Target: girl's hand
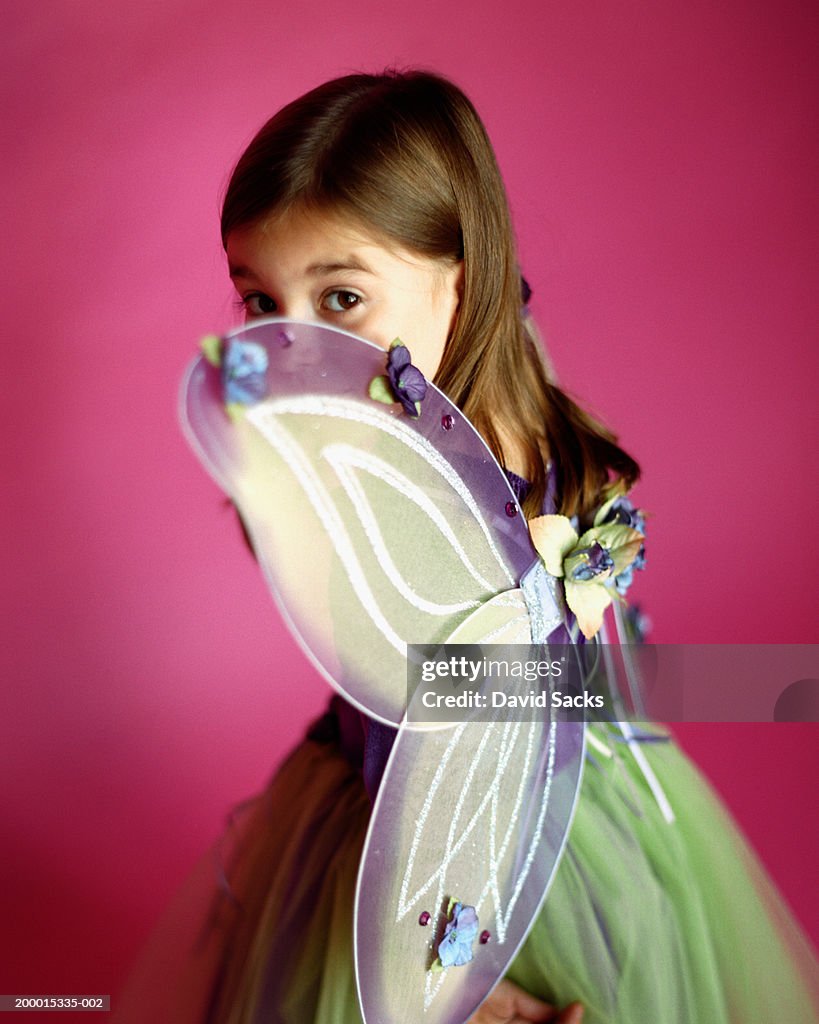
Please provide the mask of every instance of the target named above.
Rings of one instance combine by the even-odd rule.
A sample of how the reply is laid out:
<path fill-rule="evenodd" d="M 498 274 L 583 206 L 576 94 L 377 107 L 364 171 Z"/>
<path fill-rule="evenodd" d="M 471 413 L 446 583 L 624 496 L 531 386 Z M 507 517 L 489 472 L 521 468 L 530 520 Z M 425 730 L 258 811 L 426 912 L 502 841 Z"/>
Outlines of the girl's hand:
<path fill-rule="evenodd" d="M 473 1016 L 469 1020 L 466 1024 L 547 1024 L 581 1024 L 584 1012 L 583 1006 L 579 1003 L 573 1003 L 561 1011 L 553 1006 L 530 995 L 510 981 L 503 978 Z"/>

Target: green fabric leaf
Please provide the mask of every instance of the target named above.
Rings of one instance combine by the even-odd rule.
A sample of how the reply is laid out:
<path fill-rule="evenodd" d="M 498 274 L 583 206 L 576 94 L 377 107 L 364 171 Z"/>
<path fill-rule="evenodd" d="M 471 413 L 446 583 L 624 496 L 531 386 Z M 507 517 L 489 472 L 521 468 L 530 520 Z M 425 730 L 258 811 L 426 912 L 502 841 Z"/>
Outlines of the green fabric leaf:
<path fill-rule="evenodd" d="M 563 563 L 566 556 L 578 543 L 578 536 L 567 517 L 559 515 L 543 515 L 529 520 L 528 524 L 533 544 L 549 573 L 559 578 L 564 575 Z"/>
<path fill-rule="evenodd" d="M 605 489 L 603 493 L 607 496 L 604 503 L 597 512 L 594 519 L 594 526 L 601 525 L 617 499 L 627 493 L 627 489 L 624 480 L 620 479 Z"/>
<path fill-rule="evenodd" d="M 567 580 L 565 584 L 565 591 L 567 603 L 576 616 L 579 628 L 587 639 L 591 639 L 601 627 L 605 610 L 612 601 L 612 594 L 609 588 L 596 580 L 585 582 L 572 582 Z"/>
<path fill-rule="evenodd" d="M 370 382 L 368 392 L 370 398 L 376 401 L 386 404 L 394 404 L 396 400 L 393 395 L 388 377 L 384 375 L 381 375 L 376 377 Z"/>
<path fill-rule="evenodd" d="M 213 366 L 217 367 L 221 366 L 222 340 L 220 336 L 211 334 L 202 338 L 200 345 L 204 358 Z"/>

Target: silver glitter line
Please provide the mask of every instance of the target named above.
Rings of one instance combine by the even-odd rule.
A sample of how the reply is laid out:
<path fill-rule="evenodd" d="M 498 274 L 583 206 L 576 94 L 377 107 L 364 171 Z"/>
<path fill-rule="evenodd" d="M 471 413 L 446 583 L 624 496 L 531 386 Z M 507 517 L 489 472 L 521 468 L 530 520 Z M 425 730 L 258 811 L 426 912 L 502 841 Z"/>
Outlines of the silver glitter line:
<path fill-rule="evenodd" d="M 389 644 L 400 654 L 406 658 L 407 645 L 392 627 L 383 614 L 367 581 L 341 517 L 303 449 L 277 419 L 271 403 L 262 403 L 247 410 L 246 419 L 280 455 L 299 481 L 327 533 L 331 537 L 355 593 L 370 618 Z"/>
<path fill-rule="evenodd" d="M 484 796 L 472 819 L 456 844 L 452 847 L 452 835 L 459 812 L 479 764 L 480 756 L 494 728 L 492 723 L 484 728 L 478 751 L 473 757 L 467 769 L 467 774 L 458 798 L 458 802 L 450 820 L 450 828 L 440 864 L 408 901 L 406 897 L 415 859 L 428 813 L 443 777 L 442 767 L 448 762 L 468 723 L 458 729 L 449 744 L 432 784 L 421 815 L 418 820 L 414 837 L 403 880 L 396 921 L 400 921 L 426 893 L 435 881 L 439 881 L 438 903 L 442 899 L 446 869 L 468 840 L 491 797 L 491 788 Z"/>
<path fill-rule="evenodd" d="M 489 527 L 471 491 L 449 461 L 425 438 L 416 432 L 412 427 L 382 410 L 373 401 L 368 404 L 351 399 L 332 396 L 307 394 L 298 396 L 285 396 L 260 403 L 255 409 L 267 407 L 275 414 L 290 413 L 300 415 L 332 417 L 347 420 L 376 428 L 397 440 L 416 453 L 453 488 L 469 509 L 485 538 L 489 549 L 510 585 L 514 586 L 517 582 L 495 542 Z"/>
<path fill-rule="evenodd" d="M 527 850 L 505 908 L 502 903 L 499 879 L 499 870 L 506 856 L 530 782 L 529 778 L 536 742 L 543 723 L 530 723 L 522 763 L 515 751 L 519 746 L 522 723 L 505 723 L 500 739 L 498 768 L 487 792 L 467 827 L 471 827 L 483 813 L 487 795 L 491 797 L 491 811 L 489 821 L 489 837 L 488 878 L 477 901 L 473 904 L 479 914 L 486 896 L 491 895 L 496 925 L 496 941 L 500 944 L 505 942 L 510 921 L 528 876 L 541 841 L 554 775 L 556 740 L 556 723 L 551 721 L 547 740 L 546 759 L 546 776 L 541 794 L 538 818 Z M 446 871 L 454 857 L 453 850 L 460 849 L 461 843 L 452 846 L 452 835 L 457 830 L 460 815 L 484 746 L 483 741 L 472 759 L 452 817 L 442 865 L 416 894 L 396 920 L 400 920 L 425 893 L 437 876 L 439 882 L 435 905 L 440 905 L 448 889 Z M 411 854 L 402 886 L 402 898 L 406 893 L 418 844 L 443 773 L 443 766 L 449 761 L 461 739 L 464 725 L 458 737 L 453 737 L 437 769 L 435 778 L 417 825 Z M 511 762 L 520 771 L 520 780 L 501 848 L 497 843 L 497 831 L 500 785 Z M 425 983 L 424 1010 L 429 1008 L 445 981 L 447 970 L 434 979 L 428 972 Z M 485 732 L 491 732 L 495 725 L 490 725 Z"/>
<path fill-rule="evenodd" d="M 503 915 L 498 880 L 498 869 L 505 859 L 525 798 L 530 768 L 533 758 L 537 730 L 530 722 L 524 760 L 520 768 L 519 782 L 516 799 L 513 803 L 513 810 L 507 824 L 506 833 L 500 850 L 496 852 L 496 828 L 490 833 L 490 859 L 495 858 L 490 876 L 493 883 L 490 891 L 497 923 L 497 941 L 502 944 L 506 938 L 506 932 L 513 907 L 509 907 L 506 919 Z M 491 820 L 496 823 L 497 815 L 497 791 Z M 520 723 L 514 739 L 516 745 L 519 741 L 523 727 Z M 481 897 L 481 904 L 486 894 L 486 890 Z"/>
<path fill-rule="evenodd" d="M 556 721 L 552 721 L 549 728 L 547 769 L 539 815 L 533 834 L 534 838 L 530 846 L 513 893 L 507 905 L 507 915 L 504 921 L 504 927 L 508 926 L 513 911 L 529 873 L 542 836 L 543 825 L 548 807 L 554 774 L 556 739 L 557 734 Z"/>
<path fill-rule="evenodd" d="M 545 642 L 550 633 L 562 623 L 563 619 L 556 596 L 558 581 L 548 573 L 539 557 L 536 562 L 522 575 L 520 582 L 520 588 L 524 597 L 531 621 L 531 641 L 536 644 Z M 550 608 L 547 615 L 547 604 Z"/>
<path fill-rule="evenodd" d="M 456 728 L 450 741 L 439 763 L 416 823 L 416 827 L 402 884 L 396 921 L 399 922 L 411 909 L 418 895 L 408 904 L 406 898 L 415 859 L 423 831 L 437 791 L 439 787 L 447 765 L 466 727 L 466 723 L 462 723 Z"/>
<path fill-rule="evenodd" d="M 386 545 L 376 516 L 358 479 L 350 468 L 362 468 L 417 504 L 441 532 L 460 561 L 466 573 L 488 593 L 493 595 L 495 588 L 479 574 L 470 561 L 450 526 L 424 492 L 403 475 L 393 472 L 388 464 L 347 445 L 333 445 L 324 449 L 321 454 L 333 468 L 356 511 L 379 561 L 385 569 L 390 582 L 414 606 L 435 615 L 449 614 L 475 608 L 481 603 L 477 600 L 446 605 L 425 599 L 410 587 L 404 576 L 398 571 Z"/>

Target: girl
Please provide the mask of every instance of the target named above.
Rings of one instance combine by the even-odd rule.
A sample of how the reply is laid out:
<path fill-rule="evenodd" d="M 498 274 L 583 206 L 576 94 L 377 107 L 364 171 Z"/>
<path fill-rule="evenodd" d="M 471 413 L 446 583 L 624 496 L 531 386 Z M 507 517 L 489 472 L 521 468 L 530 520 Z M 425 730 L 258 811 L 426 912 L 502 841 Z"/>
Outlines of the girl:
<path fill-rule="evenodd" d="M 508 205 L 491 146 L 475 110 L 460 90 L 435 74 L 352 75 L 325 84 L 285 107 L 260 130 L 233 172 L 223 207 L 222 233 L 231 275 L 246 318 L 273 315 L 338 325 L 386 348 L 396 336 L 407 344 L 417 365 L 477 426 L 505 471 L 528 517 L 553 511 L 589 524 L 614 480 L 626 491 L 638 479 L 639 467 L 608 432 L 574 404 L 551 380 L 525 314 Z M 506 978 L 471 1019 L 473 1023 L 555 1020 L 576 1023 L 808 1021 L 814 1019 L 816 978 L 808 946 L 733 827 L 694 770 L 670 741 L 652 744 L 646 755 L 675 813 L 668 822 L 635 761 L 618 757 L 587 767 L 569 841 L 544 908 Z M 171 965 L 161 936 L 131 992 L 142 992 L 162 956 L 168 983 L 150 1013 L 143 1004 L 120 1020 L 360 1024 L 353 971 L 351 915 L 356 874 L 370 810 L 394 737 L 391 729 L 369 722 L 338 698 L 278 772 L 263 795 L 239 813 L 220 857 L 227 878 L 221 900 L 207 868 L 165 928 L 177 943 L 185 926 L 193 939 L 197 890 L 211 901 L 211 915 L 184 963 Z"/>

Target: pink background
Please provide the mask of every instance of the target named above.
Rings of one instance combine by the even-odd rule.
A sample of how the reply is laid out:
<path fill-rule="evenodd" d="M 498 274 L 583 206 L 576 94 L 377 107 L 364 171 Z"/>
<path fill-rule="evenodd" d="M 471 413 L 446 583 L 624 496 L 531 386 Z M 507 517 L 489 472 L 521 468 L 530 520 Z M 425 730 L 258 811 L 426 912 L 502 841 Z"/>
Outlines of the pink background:
<path fill-rule="evenodd" d="M 219 11 L 201 0 L 133 4 L 106 0 L 6 4 L 3 19 L 5 238 L 4 510 L 5 580 L 0 752 L 3 879 L 0 991 L 117 993 L 129 960 L 192 863 L 219 832 L 227 807 L 255 790 L 328 694 L 284 632 L 225 503 L 187 450 L 174 419 L 177 382 L 201 335 L 235 318 L 217 234 L 218 200 L 227 172 L 256 127 L 277 107 L 325 78 L 350 70 L 416 64 L 439 69 L 463 85 L 484 115 L 506 177 L 536 311 L 564 385 L 614 426 L 645 467 L 639 502 L 651 510 L 649 568 L 633 592 L 652 614 L 656 642 L 806 642 L 816 640 L 816 544 L 806 527 L 815 519 L 816 370 L 815 17 L 807 2 L 545 2 L 384 4 L 236 2 Z M 808 930 L 818 939 L 815 726 L 686 726 L 679 734 L 730 803 Z"/>

